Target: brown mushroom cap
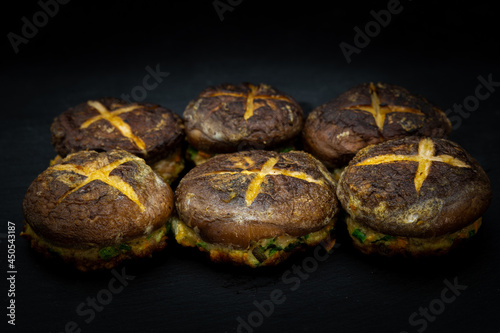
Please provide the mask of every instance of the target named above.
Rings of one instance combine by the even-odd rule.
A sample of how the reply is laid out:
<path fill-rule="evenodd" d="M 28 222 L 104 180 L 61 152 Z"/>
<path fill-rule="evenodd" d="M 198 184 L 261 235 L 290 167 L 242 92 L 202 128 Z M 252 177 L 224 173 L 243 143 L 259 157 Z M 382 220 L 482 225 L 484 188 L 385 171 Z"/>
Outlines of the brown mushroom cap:
<path fill-rule="evenodd" d="M 336 98 L 314 109 L 307 117 L 303 131 L 303 141 L 305 149 L 321 160 L 328 167 L 337 167 L 345 165 L 352 159 L 358 150 L 369 145 L 389 140 L 410 136 L 422 136 L 446 138 L 451 131 L 451 125 L 444 112 L 431 104 L 424 98 L 413 94 L 404 88 L 394 85 L 382 83 L 364 83 L 350 89 Z M 363 109 L 369 108 L 374 104 L 379 105 L 381 111 L 377 119 L 376 112 L 371 113 Z"/>
<path fill-rule="evenodd" d="M 182 141 L 184 137 L 182 119 L 170 110 L 158 105 L 130 103 L 116 98 L 104 98 L 93 101 L 87 101 L 67 110 L 55 118 L 51 128 L 52 142 L 57 153 L 63 157 L 68 154 L 83 150 L 89 150 L 106 151 L 119 148 L 143 158 L 149 163 L 155 162 L 172 153 Z M 109 120 L 102 116 L 106 112 L 114 116 L 116 120 Z"/>
<path fill-rule="evenodd" d="M 292 98 L 265 84 L 255 85 L 247 83 L 237 85 L 225 84 L 205 89 L 198 97 L 189 103 L 183 114 L 186 130 L 187 139 L 191 145 L 201 150 L 212 153 L 222 153 L 233 152 L 245 149 L 272 149 L 285 144 L 299 136 L 303 125 L 303 112 L 299 104 Z"/>
<path fill-rule="evenodd" d="M 423 238 L 439 236 L 456 231 L 476 221 L 484 212 L 490 204 L 492 194 L 489 179 L 477 161 L 473 158 L 457 144 L 444 139 L 415 137 L 409 137 L 370 146 L 360 150 L 345 170 L 340 179 L 337 192 L 340 202 L 352 218 L 374 230 L 391 236 L 419 237 Z"/>
<path fill-rule="evenodd" d="M 199 233 L 200 237 L 208 242 L 241 248 L 247 248 L 252 241 L 287 234 L 293 236 L 302 236 L 318 230 L 332 222 L 340 207 L 335 194 L 335 184 L 323 165 L 308 153 L 295 151 L 280 154 L 275 152 L 254 150 L 230 154 L 218 155 L 191 170 L 181 181 L 175 192 L 177 213 L 182 221 Z"/>
<path fill-rule="evenodd" d="M 112 150 L 108 152 L 83 151 L 71 154 L 61 161 L 42 172 L 32 183 L 28 189 L 23 202 L 23 209 L 26 221 L 38 235 L 53 244 L 69 248 L 86 248 L 112 245 L 148 234 L 165 224 L 173 208 L 173 194 L 171 189 L 142 159 L 122 150 Z"/>

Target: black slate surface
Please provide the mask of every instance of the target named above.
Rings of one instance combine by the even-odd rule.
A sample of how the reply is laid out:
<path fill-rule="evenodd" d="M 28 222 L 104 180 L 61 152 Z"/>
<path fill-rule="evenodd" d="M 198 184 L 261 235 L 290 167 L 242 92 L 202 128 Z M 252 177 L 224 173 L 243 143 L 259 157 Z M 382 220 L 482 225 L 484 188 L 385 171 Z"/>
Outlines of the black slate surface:
<path fill-rule="evenodd" d="M 433 3 L 401 1 L 391 19 L 374 37 L 347 62 L 338 44 L 343 42 L 354 45 L 355 27 L 362 29 L 382 10 L 397 2 L 383 1 L 366 5 L 342 3 L 329 7 L 317 0 L 304 3 L 224 0 L 200 2 L 111 1 L 105 4 L 91 1 L 75 1 L 50 7 L 53 14 L 15 54 L 8 33 L 22 34 L 23 18 L 44 20 L 38 1 L 22 2 L 4 8 L 4 58 L 1 69 L 2 115 L 0 124 L 1 162 L 0 258 L 3 332 L 406 332 L 500 332 L 499 203 L 499 133 L 500 71 L 495 12 L 490 4 L 454 2 L 454 6 L 439 8 Z M 69 107 L 92 98 L 127 94 L 166 106 L 180 114 L 189 101 L 206 86 L 226 82 L 266 82 L 295 97 L 307 112 L 356 84 L 372 80 L 398 84 L 423 95 L 444 110 L 469 103 L 467 114 L 449 113 L 458 125 L 450 137 L 476 157 L 489 175 L 495 195 L 479 233 L 466 246 L 445 257 L 413 260 L 366 257 L 356 252 L 340 226 L 338 243 L 332 255 L 311 251 L 295 256 L 281 266 L 254 270 L 210 263 L 195 250 L 182 248 L 171 242 L 166 250 L 151 259 L 122 265 L 111 272 L 82 274 L 39 258 L 19 236 L 23 219 L 21 205 L 26 188 L 54 156 L 49 129 L 53 118 Z M 9 294 L 7 223 L 16 224 L 15 255 L 15 297 Z M 7 324 L 10 299 L 15 299 L 15 326 Z M 156 82 L 149 78 L 150 89 L 141 89 L 150 70 L 159 72 Z M 213 4 L 232 6 L 219 17 Z M 489 78 L 489 89 L 477 87 Z"/>

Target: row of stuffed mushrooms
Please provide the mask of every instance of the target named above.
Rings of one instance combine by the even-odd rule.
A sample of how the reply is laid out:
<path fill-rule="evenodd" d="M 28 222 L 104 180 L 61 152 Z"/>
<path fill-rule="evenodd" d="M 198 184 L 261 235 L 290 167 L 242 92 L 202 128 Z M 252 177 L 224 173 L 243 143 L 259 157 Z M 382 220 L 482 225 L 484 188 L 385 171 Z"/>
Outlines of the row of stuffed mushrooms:
<path fill-rule="evenodd" d="M 23 204 L 25 223 L 22 233 L 34 249 L 49 258 L 59 258 L 83 271 L 112 268 L 124 260 L 149 256 L 165 248 L 170 234 L 181 245 L 200 249 L 213 261 L 258 267 L 278 264 L 296 252 L 319 245 L 329 252 L 334 247 L 338 223 L 344 223 L 355 247 L 367 254 L 422 256 L 445 254 L 477 233 L 483 215 L 491 201 L 491 189 L 488 177 L 477 161 L 457 144 L 446 139 L 452 128 L 445 114 L 425 99 L 399 86 L 380 83 L 361 84 L 316 108 L 305 117 L 301 106 L 291 97 L 268 85 L 244 83 L 237 85 L 226 84 L 206 89 L 186 107 L 182 118 L 160 105 L 131 103 L 113 97 L 92 100 L 70 108 L 55 118 L 51 127 L 52 141 L 57 155 L 28 188 Z"/>

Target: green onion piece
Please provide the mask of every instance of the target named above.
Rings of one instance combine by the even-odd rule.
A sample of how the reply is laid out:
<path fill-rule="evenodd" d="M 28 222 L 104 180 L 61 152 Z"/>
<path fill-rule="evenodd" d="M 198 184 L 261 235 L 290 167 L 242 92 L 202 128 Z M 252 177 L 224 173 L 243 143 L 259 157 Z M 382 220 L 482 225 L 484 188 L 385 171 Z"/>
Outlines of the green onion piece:
<path fill-rule="evenodd" d="M 193 158 L 198 154 L 198 150 L 195 148 L 191 146 L 188 146 L 187 150 L 186 151 L 189 155 L 191 159 L 195 159 Z"/>
<path fill-rule="evenodd" d="M 119 249 L 113 246 L 109 246 L 101 249 L 98 254 L 103 260 L 109 260 L 119 255 L 120 253 Z"/>
<path fill-rule="evenodd" d="M 131 248 L 128 244 L 122 243 L 121 245 L 120 243 L 119 249 L 123 251 L 121 252 L 126 252 L 131 250 Z"/>
<path fill-rule="evenodd" d="M 208 251 L 208 247 L 207 243 L 203 242 L 197 242 L 196 245 L 198 247 L 200 247 Z"/>
<path fill-rule="evenodd" d="M 352 234 L 352 236 L 356 238 L 363 244 L 366 239 L 366 235 L 359 229 L 355 229 Z"/>
<path fill-rule="evenodd" d="M 296 242 L 291 243 L 286 246 L 283 250 L 286 252 L 290 252 L 291 251 L 300 245 L 301 242 L 300 241 L 296 241 Z"/>
<path fill-rule="evenodd" d="M 165 234 L 169 234 L 171 230 L 172 225 L 171 222 L 168 222 L 166 225 L 166 230 Z"/>
<path fill-rule="evenodd" d="M 292 146 L 287 147 L 283 148 L 278 151 L 280 153 L 284 153 L 289 152 L 295 149 L 294 148 L 293 146 Z"/>
<path fill-rule="evenodd" d="M 269 257 L 276 253 L 277 252 L 282 250 L 284 249 L 280 246 L 273 244 L 269 244 L 266 249 L 269 251 L 268 254 Z"/>
<path fill-rule="evenodd" d="M 275 254 L 275 253 L 279 251 L 277 248 L 271 248 L 269 251 L 268 256 L 269 254 L 269 258 L 270 257 Z"/>

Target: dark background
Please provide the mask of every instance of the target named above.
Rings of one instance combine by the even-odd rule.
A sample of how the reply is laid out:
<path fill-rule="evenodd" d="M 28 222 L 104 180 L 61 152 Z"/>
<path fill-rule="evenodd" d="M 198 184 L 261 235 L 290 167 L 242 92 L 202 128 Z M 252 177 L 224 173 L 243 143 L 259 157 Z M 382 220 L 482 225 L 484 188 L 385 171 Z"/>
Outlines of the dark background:
<path fill-rule="evenodd" d="M 163 105 L 181 114 L 188 102 L 207 86 L 224 82 L 266 82 L 295 97 L 307 112 L 356 84 L 368 81 L 380 81 L 397 84 L 423 95 L 444 110 L 471 99 L 480 83 L 478 77 L 500 81 L 497 13 L 490 3 L 457 1 L 449 6 L 437 7 L 435 2 L 401 1 L 402 9 L 348 64 L 339 46 L 342 41 L 354 45 L 355 27 L 364 28 L 373 18 L 370 12 L 386 9 L 389 1 L 359 3 L 310 1 L 295 3 L 288 1 L 243 1 L 224 13 L 221 21 L 211 1 L 73 1 L 59 6 L 57 13 L 15 54 L 7 36 L 11 32 L 20 35 L 24 16 L 30 21 L 41 8 L 35 0 L 2 5 L 1 106 L 3 110 L 0 123 L 2 204 L 0 238 L 0 275 L 7 277 L 7 221 L 15 222 L 19 235 L 23 219 L 21 205 L 25 191 L 33 179 L 44 170 L 55 153 L 50 143 L 50 125 L 54 117 L 69 107 L 93 98 L 130 94 L 148 73 L 146 66 L 170 73 L 142 100 Z M 84 332 L 237 332 L 239 318 L 259 324 L 239 331 L 270 332 L 500 332 L 500 292 L 498 195 L 494 199 L 478 235 L 462 248 L 444 257 L 421 260 L 387 259 L 360 255 L 351 246 L 341 228 L 337 249 L 324 261 L 312 260 L 312 252 L 300 254 L 278 267 L 252 270 L 210 263 L 196 251 L 179 247 L 171 241 L 167 250 L 144 262 L 124 264 L 116 270 L 135 277 L 87 323 L 88 315 L 81 316 L 76 311 L 79 305 L 103 293 L 113 276 L 110 272 L 82 274 L 42 259 L 31 251 L 24 239 L 16 238 L 16 327 L 7 326 L 7 285 L 2 277 L 2 325 L 16 332 L 62 332 L 71 320 Z M 451 136 L 481 163 L 491 179 L 494 193 L 500 191 L 499 176 L 498 130 L 500 91 L 494 91 L 465 118 Z M 445 280 L 467 287 L 449 305 L 438 301 L 446 287 Z M 255 302 L 267 305 L 273 290 L 282 292 L 281 300 L 268 315 L 257 315 Z M 308 263 L 309 273 L 298 273 L 295 268 Z M 430 307 L 434 309 L 426 320 L 420 313 Z M 408 321 L 413 312 L 415 322 Z"/>

